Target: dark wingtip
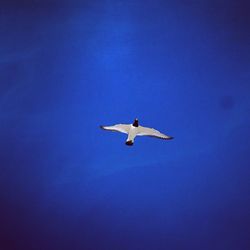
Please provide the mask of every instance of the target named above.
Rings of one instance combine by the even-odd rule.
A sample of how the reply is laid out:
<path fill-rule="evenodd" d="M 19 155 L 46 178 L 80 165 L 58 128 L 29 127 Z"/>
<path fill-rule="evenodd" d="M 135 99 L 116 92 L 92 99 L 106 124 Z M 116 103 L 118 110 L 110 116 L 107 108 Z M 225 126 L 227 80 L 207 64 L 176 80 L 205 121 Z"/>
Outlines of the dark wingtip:
<path fill-rule="evenodd" d="M 171 140 L 175 138 L 174 137 L 171 136 L 167 139 Z"/>
<path fill-rule="evenodd" d="M 104 129 L 104 126 L 102 125 L 98 126 L 102 129 Z"/>

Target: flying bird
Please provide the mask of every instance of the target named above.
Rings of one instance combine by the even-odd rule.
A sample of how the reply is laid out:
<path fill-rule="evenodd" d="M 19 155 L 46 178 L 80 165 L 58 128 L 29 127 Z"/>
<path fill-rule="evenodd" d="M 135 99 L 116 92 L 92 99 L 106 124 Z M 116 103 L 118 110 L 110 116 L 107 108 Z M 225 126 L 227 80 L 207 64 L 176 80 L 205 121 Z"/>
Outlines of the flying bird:
<path fill-rule="evenodd" d="M 114 131 L 124 133 L 128 135 L 125 145 L 131 146 L 134 144 L 134 140 L 136 136 L 149 136 L 158 138 L 166 140 L 170 140 L 174 138 L 174 137 L 166 135 L 155 129 L 141 126 L 140 127 L 138 119 L 135 119 L 133 123 L 131 124 L 118 124 L 110 126 L 101 126 L 99 127 L 105 130 Z"/>

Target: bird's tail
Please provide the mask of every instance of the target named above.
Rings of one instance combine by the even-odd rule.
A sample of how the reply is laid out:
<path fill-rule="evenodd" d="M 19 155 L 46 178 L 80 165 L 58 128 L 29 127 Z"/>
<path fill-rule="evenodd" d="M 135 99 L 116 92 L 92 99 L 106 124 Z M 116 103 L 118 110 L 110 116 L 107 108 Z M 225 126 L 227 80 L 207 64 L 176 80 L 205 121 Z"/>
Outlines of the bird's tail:
<path fill-rule="evenodd" d="M 133 145 L 133 141 L 132 140 L 128 140 L 128 142 L 127 140 L 125 144 L 129 146 L 132 146 Z"/>

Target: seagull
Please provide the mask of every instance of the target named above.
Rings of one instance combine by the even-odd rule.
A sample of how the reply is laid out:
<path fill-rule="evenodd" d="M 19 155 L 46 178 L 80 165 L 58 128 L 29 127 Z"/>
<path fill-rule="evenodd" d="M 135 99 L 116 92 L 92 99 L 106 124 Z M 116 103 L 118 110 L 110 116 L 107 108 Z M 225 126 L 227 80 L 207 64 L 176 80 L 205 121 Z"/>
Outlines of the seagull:
<path fill-rule="evenodd" d="M 131 146 L 134 144 L 134 140 L 136 136 L 149 136 L 158 138 L 166 140 L 170 140 L 174 138 L 174 137 L 166 135 L 157 130 L 153 128 L 144 127 L 139 125 L 139 122 L 137 118 L 136 118 L 132 124 L 118 124 L 110 126 L 100 126 L 100 128 L 106 130 L 119 132 L 124 133 L 128 135 L 127 139 L 125 143 L 126 145 Z"/>

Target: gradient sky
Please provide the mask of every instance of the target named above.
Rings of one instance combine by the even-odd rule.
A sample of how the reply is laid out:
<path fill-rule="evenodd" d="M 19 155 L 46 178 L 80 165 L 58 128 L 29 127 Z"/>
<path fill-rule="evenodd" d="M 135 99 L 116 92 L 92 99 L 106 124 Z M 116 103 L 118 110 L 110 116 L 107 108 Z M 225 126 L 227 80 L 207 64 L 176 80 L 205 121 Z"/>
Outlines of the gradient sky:
<path fill-rule="evenodd" d="M 250 4 L 245 0 L 179 0 L 175 1 L 151 0 L 95 0 L 91 1 L 27 0 L 23 1 L 2 0 L 0 10 L 0 206 L 0 250 L 24 249 L 127 250 L 187 250 L 250 250 L 250 244 L 250 28 Z M 172 142 L 143 137 L 137 138 L 133 147 L 127 147 L 124 143 L 127 137 L 123 134 L 107 132 L 99 129 L 99 125 L 111 125 L 117 123 L 130 123 L 137 117 L 142 125 L 156 128 L 176 138 Z"/>

